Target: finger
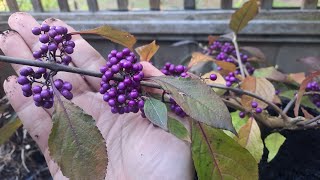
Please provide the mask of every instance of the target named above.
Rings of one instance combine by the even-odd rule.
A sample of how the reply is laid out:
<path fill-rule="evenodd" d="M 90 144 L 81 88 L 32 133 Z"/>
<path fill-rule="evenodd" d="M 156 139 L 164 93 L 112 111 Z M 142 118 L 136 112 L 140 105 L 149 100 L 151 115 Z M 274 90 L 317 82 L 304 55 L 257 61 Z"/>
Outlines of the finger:
<path fill-rule="evenodd" d="M 52 125 L 51 120 L 51 116 L 43 109 L 35 106 L 33 102 L 32 98 L 25 98 L 22 93 L 20 86 L 17 82 L 17 76 L 10 76 L 4 83 L 4 89 L 6 93 L 10 103 L 14 109 L 23 123 L 25 129 L 26 128 L 32 137 L 38 144 L 41 150 L 44 151 L 48 145 L 47 143 L 49 135 Z"/>
<path fill-rule="evenodd" d="M 94 71 L 98 71 L 101 66 L 105 65 L 105 61 L 103 57 L 85 40 L 79 35 L 73 35 L 72 41 L 73 40 L 74 41 L 76 45 L 74 49 L 74 53 L 70 55 L 72 57 L 72 61 L 75 66 L 81 68 Z M 46 20 L 43 22 L 51 26 L 63 26 L 68 28 L 68 32 L 75 32 L 76 30 L 71 27 L 64 22 L 58 19 L 50 18 Z M 85 76 L 85 78 L 91 87 L 92 87 L 97 91 L 99 90 L 100 86 L 100 78 L 93 77 L 89 76 Z"/>
<path fill-rule="evenodd" d="M 6 56 L 8 56 L 27 59 L 33 59 L 32 53 L 31 52 L 29 48 L 23 39 L 17 32 L 13 31 L 8 31 L 0 35 L 0 48 Z M 80 75 L 72 74 L 64 72 L 60 72 L 58 73 L 59 75 L 55 78 L 60 78 L 73 84 L 74 89 L 73 87 L 72 93 L 73 91 L 75 97 L 90 89 L 88 85 L 86 84 L 84 80 Z M 19 74 L 20 69 L 24 67 L 24 65 L 12 64 L 13 67 L 15 71 Z M 19 47 L 19 51 L 15 48 L 12 47 Z M 36 69 L 38 68 L 33 68 Z"/>
<path fill-rule="evenodd" d="M 38 40 L 38 36 L 33 35 L 31 32 L 32 28 L 37 27 L 41 26 L 40 25 L 30 14 L 23 12 L 18 12 L 11 15 L 8 20 L 8 25 L 9 23 L 10 28 L 18 32 L 24 40 L 28 46 L 30 50 L 35 51 L 36 46 L 39 47 L 40 43 Z"/>
<path fill-rule="evenodd" d="M 145 77 L 159 76 L 164 75 L 161 71 L 148 62 L 144 61 L 141 61 L 143 62 L 139 62 L 143 65 L 143 70 Z"/>

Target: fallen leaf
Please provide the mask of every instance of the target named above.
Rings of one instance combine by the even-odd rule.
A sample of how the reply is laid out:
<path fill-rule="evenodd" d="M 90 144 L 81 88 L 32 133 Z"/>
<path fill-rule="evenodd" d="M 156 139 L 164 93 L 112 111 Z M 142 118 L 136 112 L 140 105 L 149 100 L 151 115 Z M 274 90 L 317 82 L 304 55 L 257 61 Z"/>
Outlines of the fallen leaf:
<path fill-rule="evenodd" d="M 156 45 L 156 41 L 155 40 L 149 44 L 141 46 L 136 48 L 135 51 L 139 54 L 140 58 L 141 61 L 145 61 L 149 62 L 154 55 L 158 50 L 159 49 L 159 45 Z"/>

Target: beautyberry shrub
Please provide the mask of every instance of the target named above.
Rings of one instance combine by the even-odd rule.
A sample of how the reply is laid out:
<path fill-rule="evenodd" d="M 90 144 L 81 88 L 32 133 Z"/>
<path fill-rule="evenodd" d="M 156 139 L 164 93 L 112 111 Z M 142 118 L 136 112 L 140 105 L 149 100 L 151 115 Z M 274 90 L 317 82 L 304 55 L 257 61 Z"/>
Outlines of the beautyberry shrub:
<path fill-rule="evenodd" d="M 56 73 L 41 67 L 35 70 L 30 67 L 24 67 L 19 71 L 18 83 L 22 86 L 23 96 L 28 97 L 33 96 L 33 99 L 36 106 L 41 107 L 48 109 L 52 107 L 54 102 L 52 85 L 56 87 L 59 92 L 67 99 L 70 100 L 73 98 L 73 94 L 71 93 L 72 87 L 71 83 L 58 79 L 54 80 L 53 84 L 50 82 L 50 76 L 54 76 Z M 57 26 L 50 26 L 46 24 L 43 24 L 39 27 L 35 27 L 31 30 L 33 34 L 39 36 L 39 40 L 41 43 L 39 50 L 33 52 L 33 57 L 38 61 L 47 61 L 51 63 L 56 63 L 64 65 L 69 65 L 72 59 L 69 55 L 73 53 L 75 45 L 75 43 L 71 40 L 72 36 L 68 33 L 67 27 Z"/>

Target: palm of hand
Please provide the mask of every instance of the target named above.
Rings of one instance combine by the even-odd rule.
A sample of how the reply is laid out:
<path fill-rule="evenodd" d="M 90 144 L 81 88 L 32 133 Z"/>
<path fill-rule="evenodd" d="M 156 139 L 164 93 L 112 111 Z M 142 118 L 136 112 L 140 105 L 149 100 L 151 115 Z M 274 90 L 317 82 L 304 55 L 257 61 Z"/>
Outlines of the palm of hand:
<path fill-rule="evenodd" d="M 84 78 L 79 75 L 67 73 L 60 73 L 56 76 L 70 82 L 75 86 L 73 90 L 74 96 L 73 102 L 80 107 L 87 113 L 93 116 L 97 125 L 106 141 L 108 153 L 108 161 L 107 175 L 106 179 L 192 179 L 193 175 L 193 171 L 190 148 L 188 144 L 176 138 L 172 135 L 160 129 L 155 127 L 147 120 L 143 118 L 138 114 L 128 114 L 119 116 L 111 113 L 110 110 L 97 91 L 99 84 L 99 78 L 87 77 Z M 11 104 L 18 114 L 24 125 L 30 134 L 38 144 L 45 157 L 54 179 L 64 179 L 64 178 L 56 163 L 50 158 L 48 147 L 48 138 L 52 126 L 51 117 L 52 111 L 45 110 L 34 106 L 32 99 L 23 97 L 19 86 L 16 82 L 16 77 L 11 77 L 3 84 Z M 20 58 L 33 59 L 32 52 L 39 48 L 38 38 L 30 33 L 31 28 L 40 25 L 30 15 L 23 13 L 16 13 L 11 15 L 8 21 L 10 27 L 17 32 L 11 31 L 0 35 L 0 48 L 6 55 Z M 103 58 L 84 40 L 79 36 L 74 36 L 74 40 L 76 44 L 75 52 L 72 56 L 74 66 L 97 71 L 105 62 Z M 143 63 L 145 76 L 151 76 L 162 75 L 159 71 L 148 63 Z M 55 19 L 50 19 L 45 21 L 48 25 L 59 25 L 68 27 L 69 31 L 75 31 L 63 22 Z M 13 64 L 13 68 L 18 72 L 22 66 Z M 18 47 L 19 51 L 12 47 Z"/>

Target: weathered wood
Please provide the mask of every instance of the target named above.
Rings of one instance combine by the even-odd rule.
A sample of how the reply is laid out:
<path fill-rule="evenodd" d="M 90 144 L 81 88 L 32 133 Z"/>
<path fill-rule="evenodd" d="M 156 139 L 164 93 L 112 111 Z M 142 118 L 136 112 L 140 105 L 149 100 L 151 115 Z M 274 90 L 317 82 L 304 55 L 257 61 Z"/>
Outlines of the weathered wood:
<path fill-rule="evenodd" d="M 127 11 L 128 9 L 128 0 L 117 0 L 118 8 L 118 10 L 123 11 Z"/>
<path fill-rule="evenodd" d="M 232 4 L 233 0 L 221 0 L 221 8 L 224 9 L 232 9 Z"/>
<path fill-rule="evenodd" d="M 11 12 L 15 12 L 19 11 L 19 8 L 16 0 L 6 0 L 6 2 L 10 11 Z"/>
<path fill-rule="evenodd" d="M 87 0 L 88 8 L 89 6 L 89 11 L 94 12 L 99 11 L 99 9 L 98 5 L 97 0 Z"/>
<path fill-rule="evenodd" d="M 41 1 L 42 0 L 32 0 L 33 10 L 36 12 L 43 12 L 44 11 L 43 8 Z"/>
<path fill-rule="evenodd" d="M 160 0 L 149 0 L 150 8 L 152 10 L 160 10 Z"/>
<path fill-rule="evenodd" d="M 268 10 L 272 9 L 273 5 L 273 0 L 263 0 L 259 1 L 261 2 L 261 9 L 265 9 Z"/>
<path fill-rule="evenodd" d="M 192 10 L 196 8 L 195 5 L 196 7 L 195 2 L 195 0 L 184 0 L 184 9 L 187 10 Z"/>
<path fill-rule="evenodd" d="M 317 9 L 318 0 L 303 0 L 302 4 L 301 9 Z"/>
<path fill-rule="evenodd" d="M 58 0 L 58 4 L 61 12 L 70 12 L 70 8 L 68 4 L 67 0 Z"/>

